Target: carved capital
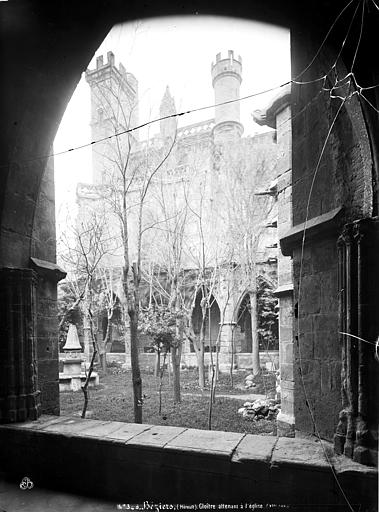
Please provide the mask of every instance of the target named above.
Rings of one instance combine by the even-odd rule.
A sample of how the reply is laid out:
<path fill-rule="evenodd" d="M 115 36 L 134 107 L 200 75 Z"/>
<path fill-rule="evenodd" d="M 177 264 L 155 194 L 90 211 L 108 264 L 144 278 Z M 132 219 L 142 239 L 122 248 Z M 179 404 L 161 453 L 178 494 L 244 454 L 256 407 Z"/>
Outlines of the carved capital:
<path fill-rule="evenodd" d="M 365 233 L 364 227 L 362 225 L 359 221 L 358 222 L 354 222 L 352 229 L 353 237 L 358 246 L 361 242 L 364 237 Z"/>
<path fill-rule="evenodd" d="M 348 224 L 346 225 L 345 225 L 340 236 L 339 237 L 337 241 L 337 244 L 346 246 L 351 245 L 351 244 L 353 240 L 352 226 Z"/>

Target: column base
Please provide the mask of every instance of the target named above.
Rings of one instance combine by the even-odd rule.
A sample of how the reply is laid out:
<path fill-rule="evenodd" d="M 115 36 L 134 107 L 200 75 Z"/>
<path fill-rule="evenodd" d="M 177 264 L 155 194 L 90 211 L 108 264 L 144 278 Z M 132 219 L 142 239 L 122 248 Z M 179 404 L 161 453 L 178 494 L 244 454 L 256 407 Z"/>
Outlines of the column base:
<path fill-rule="evenodd" d="M 277 417 L 277 436 L 280 437 L 295 437 L 295 421 L 294 417 L 290 415 L 284 414 L 280 411 Z"/>
<path fill-rule="evenodd" d="M 41 413 L 40 398 L 40 391 L 29 394 L 13 395 L 9 395 L 0 399 L 0 423 L 11 423 L 22 422 L 28 420 L 37 420 Z"/>
<path fill-rule="evenodd" d="M 356 446 L 354 450 L 353 460 L 361 464 L 369 466 L 377 466 L 378 464 L 378 453 L 376 450 L 361 446 Z"/>
<path fill-rule="evenodd" d="M 341 455 L 344 453 L 344 447 L 346 439 L 346 435 L 337 433 L 334 436 L 334 450 L 336 454 Z"/>

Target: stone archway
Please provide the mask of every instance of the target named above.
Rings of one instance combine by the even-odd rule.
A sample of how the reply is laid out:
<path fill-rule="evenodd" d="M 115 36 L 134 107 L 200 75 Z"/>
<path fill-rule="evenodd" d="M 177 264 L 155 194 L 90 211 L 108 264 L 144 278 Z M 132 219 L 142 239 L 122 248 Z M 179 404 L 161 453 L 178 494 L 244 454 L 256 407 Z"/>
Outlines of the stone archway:
<path fill-rule="evenodd" d="M 251 310 L 250 293 L 245 293 L 240 302 L 236 317 L 236 323 L 239 329 L 239 335 L 236 339 L 234 343 L 239 342 L 239 347 L 235 347 L 237 352 L 248 353 L 252 353 L 252 333 Z"/>
<path fill-rule="evenodd" d="M 138 6 L 115 0 L 105 9 L 103 1 L 39 4 L 32 8 L 29 2 L 1 2 L 3 25 L 0 44 L 4 50 L 1 60 L 3 125 L 0 153 L 0 260 L 2 292 L 0 318 L 2 351 L 1 368 L 1 421 L 14 421 L 38 415 L 37 390 L 41 389 L 42 411 L 59 413 L 57 397 L 58 373 L 56 327 L 54 317 L 57 281 L 63 274 L 55 265 L 52 243 L 48 252 L 44 243 L 53 226 L 48 214 L 54 198 L 47 192 L 51 184 L 52 162 L 43 156 L 51 153 L 54 136 L 67 103 L 83 71 L 108 31 L 116 21 L 167 14 L 192 14 L 192 6 L 179 7 L 173 2 L 156 5 L 146 4 Z M 305 89 L 300 86 L 293 87 L 296 107 L 292 116 L 293 135 L 294 228 L 282 240 L 282 249 L 293 256 L 296 286 L 302 255 L 301 233 L 306 231 L 309 242 L 315 233 L 322 237 L 307 246 L 305 254 L 310 266 L 315 260 L 318 264 L 317 276 L 310 271 L 303 281 L 303 295 L 308 301 L 299 308 L 303 326 L 317 322 L 328 326 L 323 334 L 326 344 L 319 343 L 314 346 L 310 336 L 313 328 L 297 341 L 303 343 L 307 371 L 304 378 L 309 382 L 321 383 L 317 376 L 323 368 L 323 382 L 333 381 L 333 393 L 327 404 L 321 402 L 319 422 L 329 421 L 320 431 L 329 440 L 334 432 L 341 389 L 338 377 L 341 366 L 341 350 L 336 340 L 338 309 L 332 299 L 338 296 L 336 240 L 341 229 L 340 213 L 344 207 L 344 223 L 378 213 L 378 148 L 377 137 L 379 121 L 370 105 L 356 97 L 353 112 L 344 112 L 334 136 L 332 150 L 327 152 L 316 185 L 315 201 L 307 207 L 306 195 L 312 178 L 313 163 L 329 129 L 329 106 L 321 96 L 315 101 L 317 90 L 315 85 Z M 345 6 L 345 2 L 309 2 L 306 12 L 299 11 L 297 1 L 286 2 L 256 0 L 250 3 L 236 2 L 222 10 L 217 2 L 208 3 L 202 14 L 215 13 L 284 24 L 292 29 L 292 67 L 296 76 L 319 56 L 316 75 L 303 75 L 312 79 L 329 70 L 330 63 L 323 52 L 317 53 L 322 40 L 337 16 Z M 376 18 L 367 19 L 354 72 L 355 79 L 361 86 L 379 83 L 378 67 L 363 58 L 370 53 L 376 30 Z M 309 402 L 303 398 L 299 379 L 295 384 L 300 398 L 297 409 L 297 424 L 308 433 L 314 431 L 308 412 Z M 344 37 L 344 24 L 334 26 L 333 40 L 327 42 L 333 60 Z M 323 350 L 333 349 L 333 362 L 325 371 Z M 377 89 L 366 93 L 374 109 L 378 109 Z M 329 269 L 322 268 L 319 251 L 327 251 Z M 347 46 L 342 57 L 349 60 L 356 48 Z M 304 223 L 307 209 L 313 222 L 307 231 Z M 317 297 L 317 312 L 310 297 Z M 364 139 L 364 149 L 357 141 L 358 136 Z M 377 333 L 376 316 L 371 324 Z M 26 394 L 31 405 L 24 406 Z M 28 382 L 27 391 L 19 384 Z M 22 357 L 15 359 L 15 348 Z M 320 359 L 314 359 L 314 347 Z"/>
<path fill-rule="evenodd" d="M 195 304 L 192 313 L 192 324 L 193 330 L 196 336 L 201 336 L 201 329 L 203 329 L 204 335 L 204 351 L 207 352 L 216 350 L 216 344 L 219 338 L 220 326 L 220 309 L 217 301 L 213 294 L 207 295 L 208 303 L 207 307 L 205 309 L 205 317 L 203 322 L 202 304 L 203 296 L 202 292 L 200 289 L 196 295 Z M 192 345 L 191 346 L 191 351 L 195 351 Z"/>

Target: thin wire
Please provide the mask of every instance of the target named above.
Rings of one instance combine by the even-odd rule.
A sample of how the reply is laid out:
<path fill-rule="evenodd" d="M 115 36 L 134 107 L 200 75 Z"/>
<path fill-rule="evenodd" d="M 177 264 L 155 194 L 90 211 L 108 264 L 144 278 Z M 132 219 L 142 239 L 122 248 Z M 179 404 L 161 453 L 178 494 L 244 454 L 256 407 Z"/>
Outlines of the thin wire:
<path fill-rule="evenodd" d="M 247 95 L 243 97 L 218 103 L 200 107 L 186 111 L 157 118 L 133 127 L 93 141 L 61 151 L 21 161 L 20 164 L 24 164 L 65 154 L 97 144 L 125 134 L 133 132 L 152 124 L 167 119 L 181 117 L 181 116 L 204 110 L 237 102 L 246 100 L 279 89 L 291 84 L 291 80 L 274 87 L 273 87 Z M 9 166 L 9 163 L 0 165 L 0 168 Z"/>
<path fill-rule="evenodd" d="M 298 310 L 297 333 L 297 337 L 299 356 L 299 371 L 303 390 L 307 406 L 315 432 L 318 438 L 324 454 L 339 489 L 351 512 L 355 512 L 346 495 L 339 481 L 334 467 L 328 456 L 326 449 L 323 444 L 311 407 L 305 385 L 303 374 L 300 337 L 300 303 L 301 295 L 302 275 L 306 230 L 309 214 L 310 203 L 314 185 L 325 149 L 334 126 L 341 111 L 348 98 L 347 96 L 341 103 L 336 113 L 330 126 L 316 165 L 312 180 L 307 202 L 306 215 L 303 232 L 300 263 L 298 293 Z"/>
<path fill-rule="evenodd" d="M 364 87 L 360 87 L 360 90 L 368 90 L 373 89 L 379 87 L 379 83 L 377 84 L 372 86 Z"/>
<path fill-rule="evenodd" d="M 309 216 L 310 202 L 315 182 L 323 155 L 328 141 L 334 126 L 341 110 L 346 101 L 354 94 L 361 93 L 362 89 L 358 87 L 360 91 L 354 91 L 350 96 L 344 97 L 333 95 L 332 92 L 347 79 L 351 76 L 356 84 L 355 77 L 352 72 L 354 66 L 362 36 L 364 15 L 364 2 L 363 4 L 359 40 L 355 52 L 350 72 L 344 78 L 339 79 L 337 73 L 335 78 L 334 85 L 330 90 L 330 98 L 339 97 L 342 101 L 338 109 L 329 129 L 320 154 L 313 176 L 311 186 L 309 190 L 303 234 L 300 263 L 298 294 L 298 309 L 297 336 L 299 355 L 299 367 L 302 386 L 309 412 L 315 432 L 319 440 L 326 459 L 338 486 L 350 510 L 355 512 L 347 497 L 338 479 L 337 475 L 324 446 L 313 414 L 306 389 L 303 373 L 301 352 L 300 329 L 300 313 L 302 274 L 306 232 L 306 228 Z M 355 10 L 340 50 L 334 63 L 331 69 L 324 77 L 325 77 L 322 89 L 326 91 L 329 90 L 325 86 L 327 76 L 336 66 L 348 38 L 354 20 L 360 4 L 358 4 Z M 310 65 L 313 63 L 330 33 L 331 28 L 315 56 Z M 379 361 L 378 351 L 379 343 L 379 337 L 377 342 L 372 344 L 376 347 L 376 356 Z M 320 90 L 315 97 L 300 112 L 304 111 L 309 105 L 313 101 L 319 97 Z M 338 19 L 351 3 L 348 4 L 335 21 Z M 377 109 L 362 95 L 362 96 L 377 112 Z M 368 340 L 360 339 L 369 344 Z M 351 86 L 351 80 L 348 85 Z"/>
<path fill-rule="evenodd" d="M 313 58 L 310 62 L 302 72 L 296 76 L 294 80 L 296 80 L 300 77 L 312 66 L 322 49 L 331 32 L 335 26 L 339 19 L 348 8 L 355 0 L 350 0 L 348 3 L 342 10 L 338 15 L 332 24 L 322 42 L 316 53 Z"/>
<path fill-rule="evenodd" d="M 311 61 L 302 72 L 293 79 L 274 87 L 254 93 L 248 95 L 241 98 L 230 100 L 216 104 L 209 105 L 171 115 L 165 116 L 146 122 L 134 127 L 90 142 L 61 151 L 21 161 L 20 164 L 23 164 L 59 156 L 100 143 L 125 134 L 133 132 L 152 124 L 166 119 L 175 118 L 192 113 L 241 101 L 255 97 L 259 95 L 274 91 L 292 83 L 299 85 L 305 85 L 322 81 L 325 83 L 327 76 L 333 67 L 329 70 L 327 74 L 315 79 L 302 82 L 297 80 L 301 76 L 309 69 L 317 57 L 338 20 L 349 6 L 349 5 L 356 0 L 350 0 L 349 2 L 342 10 L 334 21 L 315 55 Z M 9 166 L 9 163 L 0 165 L 0 168 Z M 355 17 L 355 10 L 353 17 Z"/>
<path fill-rule="evenodd" d="M 196 112 L 245 100 L 282 88 L 293 83 L 300 85 L 305 85 L 318 82 L 327 78 L 327 74 L 314 80 L 303 82 L 292 80 L 283 83 L 277 86 L 250 94 L 243 97 L 215 104 L 207 105 L 186 111 L 157 118 L 146 122 L 129 129 L 124 130 L 102 138 L 91 141 L 87 143 L 60 151 L 24 160 L 19 163 L 20 165 L 36 161 L 64 155 L 74 151 L 86 148 L 99 143 L 107 141 L 125 134 L 133 132 L 150 125 L 167 119 L 174 118 L 190 114 Z M 337 83 L 342 81 L 349 77 L 350 73 L 336 82 Z M 332 88 L 323 87 L 323 90 L 329 91 L 334 89 Z M 9 166 L 9 163 L 0 165 L 0 168 Z M 377 86 L 367 87 L 366 89 L 377 87 L 379 84 L 375 85 Z"/>
<path fill-rule="evenodd" d="M 365 0 L 363 0 L 362 3 L 362 12 L 361 19 L 360 32 L 358 42 L 355 51 L 351 67 L 351 70 L 352 72 L 355 62 L 359 49 L 361 41 L 363 30 L 364 20 L 365 4 Z"/>
<path fill-rule="evenodd" d="M 371 0 L 374 5 L 379 12 L 379 7 L 376 3 L 375 0 Z"/>
<path fill-rule="evenodd" d="M 374 110 L 375 111 L 379 114 L 379 109 L 378 109 L 361 93 L 359 93 L 359 96 L 363 98 Z"/>
<path fill-rule="evenodd" d="M 374 346 L 377 346 L 378 341 L 374 342 L 370 341 L 355 335 L 348 333 L 340 331 L 337 333 L 344 335 L 354 338 L 358 340 Z"/>
<path fill-rule="evenodd" d="M 326 74 L 316 79 L 308 81 L 300 82 L 295 79 L 292 80 L 292 83 L 299 84 L 308 84 L 323 80 L 324 80 L 324 84 L 327 77 L 331 71 L 335 70 L 335 86 L 341 81 L 345 80 L 349 76 L 349 72 L 343 79 L 338 79 L 338 75 L 336 69 L 337 63 L 342 53 L 344 47 L 347 41 L 349 35 L 358 10 L 361 2 L 358 2 L 354 12 L 347 31 L 338 54 L 334 62 Z M 319 48 L 316 54 L 309 65 L 297 76 L 301 76 L 310 66 L 312 62 L 316 59 L 333 27 L 339 18 L 350 4 L 350 2 L 341 12 L 330 29 L 326 37 Z"/>
<path fill-rule="evenodd" d="M 355 19 L 356 14 L 359 8 L 360 3 L 357 3 L 357 5 L 351 20 L 345 37 L 343 41 L 339 52 L 336 58 L 332 67 L 334 68 L 336 66 L 339 59 L 342 53 L 344 47 L 346 43 L 352 27 L 353 23 Z"/>
<path fill-rule="evenodd" d="M 298 85 L 306 85 L 314 83 L 325 80 L 327 76 L 327 74 L 315 79 L 306 81 L 298 81 L 295 79 L 291 79 L 291 83 Z"/>
<path fill-rule="evenodd" d="M 316 53 L 304 70 L 293 79 L 274 87 L 254 93 L 248 95 L 241 98 L 230 100 L 216 104 L 209 105 L 170 115 L 157 118 L 134 127 L 93 141 L 58 152 L 54 152 L 50 154 L 36 157 L 19 162 L 20 165 L 57 156 L 59 156 L 100 143 L 125 134 L 131 133 L 154 123 L 156 123 L 166 119 L 175 118 L 192 113 L 245 100 L 282 88 L 292 83 L 299 85 L 305 85 L 322 81 L 325 83 L 327 76 L 334 66 L 324 75 L 315 79 L 302 82 L 298 80 L 311 66 L 316 59 L 330 34 L 339 19 L 354 0 L 350 0 L 338 15 L 332 24 Z M 0 165 L 0 168 L 9 167 L 9 161 L 8 163 Z M 355 16 L 355 10 L 353 17 Z"/>
<path fill-rule="evenodd" d="M 290 122 L 295 119 L 309 108 L 311 104 L 315 102 L 322 93 L 326 90 L 322 86 L 321 88 L 307 104 L 295 114 L 280 123 L 281 124 L 276 125 L 276 129 L 278 129 L 287 123 Z"/>

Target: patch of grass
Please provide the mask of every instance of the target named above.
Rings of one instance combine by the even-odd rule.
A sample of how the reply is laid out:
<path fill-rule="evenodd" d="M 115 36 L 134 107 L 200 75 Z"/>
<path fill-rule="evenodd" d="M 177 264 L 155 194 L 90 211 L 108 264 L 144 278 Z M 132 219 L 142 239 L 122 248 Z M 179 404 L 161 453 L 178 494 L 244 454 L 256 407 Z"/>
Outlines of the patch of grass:
<path fill-rule="evenodd" d="M 183 396 L 181 404 L 175 404 L 172 397 L 173 393 L 166 373 L 162 382 L 162 412 L 159 416 L 159 381 L 150 372 L 142 372 L 144 401 L 143 408 L 143 422 L 148 424 L 177 426 L 201 429 L 208 429 L 209 392 L 205 390 L 202 394 L 197 384 L 197 370 L 188 371 L 181 372 L 181 380 Z M 90 389 L 89 409 L 92 413 L 91 419 L 133 422 L 133 399 L 130 372 L 118 373 L 110 371 L 107 375 L 100 374 L 100 386 L 96 389 Z M 212 430 L 271 435 L 276 435 L 276 422 L 267 420 L 251 421 L 242 418 L 237 412 L 246 399 L 240 399 L 224 397 L 217 397 L 213 406 L 212 421 Z M 62 414 L 77 414 L 81 412 L 83 401 L 83 394 L 79 392 L 65 392 L 60 395 Z M 247 395 L 251 393 L 257 393 L 256 388 L 244 392 L 240 389 L 230 388 L 228 375 L 221 374 L 217 389 L 219 393 Z M 242 384 L 248 372 L 238 372 L 234 378 Z"/>

